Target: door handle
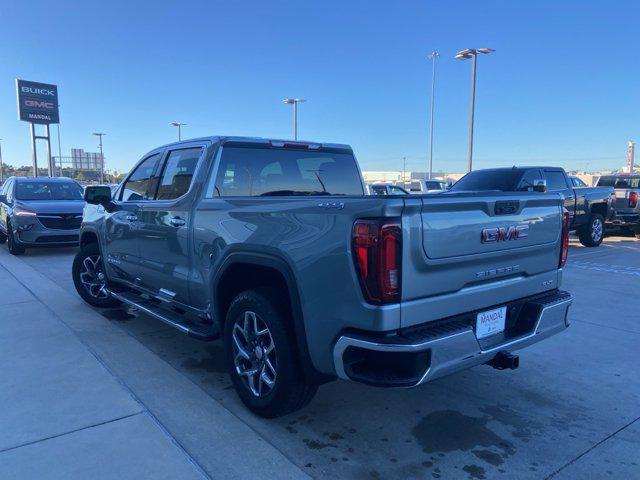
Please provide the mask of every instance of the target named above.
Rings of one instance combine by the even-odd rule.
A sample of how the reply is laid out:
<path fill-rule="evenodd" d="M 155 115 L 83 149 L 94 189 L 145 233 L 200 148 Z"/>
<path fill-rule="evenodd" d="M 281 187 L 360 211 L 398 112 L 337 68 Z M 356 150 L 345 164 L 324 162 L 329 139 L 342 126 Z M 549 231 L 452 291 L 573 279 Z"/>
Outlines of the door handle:
<path fill-rule="evenodd" d="M 125 219 L 130 222 L 133 222 L 138 220 L 138 217 L 136 215 L 132 214 L 127 214 L 129 215 L 126 215 Z"/>
<path fill-rule="evenodd" d="M 174 217 L 170 219 L 170 224 L 175 227 L 180 227 L 185 225 L 186 224 L 185 220 L 179 217 Z"/>

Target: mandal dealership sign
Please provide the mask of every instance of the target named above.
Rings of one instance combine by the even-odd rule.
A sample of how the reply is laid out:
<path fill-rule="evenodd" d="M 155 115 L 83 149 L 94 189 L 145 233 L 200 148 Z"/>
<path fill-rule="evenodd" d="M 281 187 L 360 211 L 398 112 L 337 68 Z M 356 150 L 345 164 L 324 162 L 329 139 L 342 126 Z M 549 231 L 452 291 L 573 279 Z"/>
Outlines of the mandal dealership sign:
<path fill-rule="evenodd" d="M 38 124 L 55 124 L 59 123 L 58 97 L 57 85 L 54 85 L 34 82 L 16 79 L 16 85 L 19 119 L 25 121 Z"/>

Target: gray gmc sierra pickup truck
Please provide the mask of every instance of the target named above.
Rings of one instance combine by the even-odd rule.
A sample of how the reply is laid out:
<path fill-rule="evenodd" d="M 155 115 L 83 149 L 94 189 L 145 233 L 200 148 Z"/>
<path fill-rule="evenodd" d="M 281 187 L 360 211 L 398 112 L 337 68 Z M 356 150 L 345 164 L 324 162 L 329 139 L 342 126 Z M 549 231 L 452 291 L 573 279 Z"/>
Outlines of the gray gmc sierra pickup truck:
<path fill-rule="evenodd" d="M 79 295 L 93 306 L 106 308 L 125 303 L 204 341 L 222 336 L 230 377 L 243 403 L 259 416 L 272 417 L 294 411 L 310 401 L 319 384 L 337 377 L 382 387 L 411 387 L 481 363 L 500 368 L 517 368 L 519 359 L 512 352 L 564 330 L 568 325 L 567 313 L 573 297 L 559 288 L 568 249 L 568 216 L 557 193 L 509 192 L 368 196 L 353 151 L 346 145 L 283 141 L 235 137 L 213 137 L 169 144 L 145 155 L 112 195 L 108 187 L 88 187 L 79 250 L 73 265 L 73 278 Z"/>

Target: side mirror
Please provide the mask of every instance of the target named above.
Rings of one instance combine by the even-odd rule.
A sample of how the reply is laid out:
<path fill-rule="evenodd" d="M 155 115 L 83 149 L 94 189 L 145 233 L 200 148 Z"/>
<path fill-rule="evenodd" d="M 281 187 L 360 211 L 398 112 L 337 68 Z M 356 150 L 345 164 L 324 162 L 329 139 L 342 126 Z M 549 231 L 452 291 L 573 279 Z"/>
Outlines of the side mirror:
<path fill-rule="evenodd" d="M 111 194 L 111 188 L 108 186 L 89 186 L 85 188 L 84 195 L 84 199 L 87 203 L 97 205 L 107 206 L 111 204 L 112 197 Z"/>
<path fill-rule="evenodd" d="M 540 179 L 534 181 L 534 191 L 542 193 L 545 193 L 547 190 L 547 181 L 542 179 Z"/>

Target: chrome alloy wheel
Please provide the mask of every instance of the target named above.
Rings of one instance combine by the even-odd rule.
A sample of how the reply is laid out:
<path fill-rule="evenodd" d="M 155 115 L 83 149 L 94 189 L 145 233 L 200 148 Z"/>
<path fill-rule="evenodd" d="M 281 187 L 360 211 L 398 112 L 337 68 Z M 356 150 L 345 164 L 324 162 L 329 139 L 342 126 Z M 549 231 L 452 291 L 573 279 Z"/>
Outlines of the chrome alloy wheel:
<path fill-rule="evenodd" d="M 80 281 L 90 295 L 97 299 L 109 298 L 109 294 L 106 288 L 106 278 L 102 267 L 101 256 L 99 255 L 92 255 L 85 258 L 82 263 L 82 268 L 79 275 Z"/>
<path fill-rule="evenodd" d="M 601 218 L 595 218 L 592 225 L 591 237 L 594 242 L 598 242 L 602 238 L 603 232 L 603 222 L 599 219 Z"/>
<path fill-rule="evenodd" d="M 263 397 L 271 392 L 275 384 L 277 376 L 277 359 L 274 341 L 266 324 L 255 312 L 245 311 L 243 315 L 234 322 L 232 333 L 232 344 L 235 370 L 247 387 L 255 397 Z"/>

